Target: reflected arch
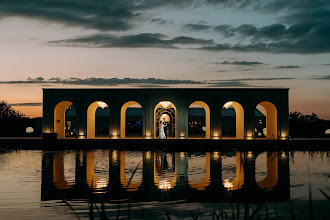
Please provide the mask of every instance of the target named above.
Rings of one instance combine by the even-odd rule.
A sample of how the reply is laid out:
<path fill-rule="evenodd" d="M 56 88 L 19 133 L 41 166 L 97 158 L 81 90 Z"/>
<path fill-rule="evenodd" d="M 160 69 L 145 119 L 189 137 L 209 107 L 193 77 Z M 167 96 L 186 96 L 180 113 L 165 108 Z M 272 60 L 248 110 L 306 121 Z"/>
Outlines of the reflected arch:
<path fill-rule="evenodd" d="M 265 135 L 267 139 L 277 139 L 277 110 L 276 106 L 272 103 L 268 101 L 264 101 L 257 104 L 264 108 L 266 115 L 266 124 Z"/>
<path fill-rule="evenodd" d="M 64 139 L 65 137 L 65 116 L 66 110 L 70 108 L 73 104 L 72 102 L 68 101 L 61 101 L 55 106 L 54 113 L 54 132 L 57 133 L 57 138 L 60 139 Z"/>
<path fill-rule="evenodd" d="M 176 130 L 177 124 L 177 111 L 176 107 L 173 102 L 167 101 L 161 101 L 155 106 L 154 111 L 154 138 L 158 138 L 159 136 L 160 127 L 160 123 L 162 119 L 162 116 L 166 116 L 166 121 L 169 125 L 167 129 L 167 138 L 176 138 L 177 134 L 176 135 L 177 128 Z"/>
<path fill-rule="evenodd" d="M 201 101 L 196 101 L 192 103 L 191 103 L 189 107 L 190 108 L 195 105 L 199 105 L 199 106 L 203 107 L 203 108 L 205 112 L 205 137 L 206 139 L 210 139 L 210 109 L 209 107 L 205 102 Z"/>
<path fill-rule="evenodd" d="M 133 105 L 142 108 L 142 107 L 138 102 L 134 101 L 127 101 L 121 108 L 121 112 L 120 129 L 120 135 L 121 139 L 123 139 L 127 137 L 126 130 L 126 113 L 128 108 Z M 142 123 L 141 126 L 141 138 L 142 136 Z M 143 119 L 140 121 L 143 122 Z M 143 115 L 142 116 L 143 118 Z"/>
<path fill-rule="evenodd" d="M 277 152 L 273 152 L 271 153 L 267 152 L 266 158 L 267 164 L 266 170 L 266 175 L 262 180 L 257 182 L 257 185 L 262 189 L 270 189 L 276 186 L 278 181 L 278 154 Z M 257 159 L 260 155 L 259 155 L 255 158 Z"/>
<path fill-rule="evenodd" d="M 235 112 L 235 138 L 238 139 L 244 139 L 244 109 L 241 104 L 235 101 L 228 101 L 223 105 L 222 112 L 224 115 L 224 113 L 226 110 L 227 109 L 234 108 Z M 224 116 L 223 114 L 222 117 L 222 121 L 224 121 Z M 223 133 L 223 131 L 221 132 Z M 221 135 L 223 136 L 223 134 Z"/>
<path fill-rule="evenodd" d="M 91 103 L 88 108 L 87 111 L 87 139 L 95 139 L 96 137 L 96 130 L 95 132 L 96 125 L 95 127 L 96 121 L 96 115 L 95 117 L 96 111 L 99 107 L 103 109 L 108 108 L 108 106 L 105 102 L 101 101 L 96 101 L 92 103 Z M 108 131 L 107 136 L 109 136 L 109 132 Z M 109 122 L 108 123 L 109 125 Z"/>

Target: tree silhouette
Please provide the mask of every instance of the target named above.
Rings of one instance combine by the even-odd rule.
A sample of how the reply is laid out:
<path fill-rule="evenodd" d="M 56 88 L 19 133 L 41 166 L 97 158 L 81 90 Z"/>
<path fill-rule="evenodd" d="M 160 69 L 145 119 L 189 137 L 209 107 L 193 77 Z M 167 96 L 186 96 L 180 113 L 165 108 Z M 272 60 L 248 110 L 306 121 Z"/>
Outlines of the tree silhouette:
<path fill-rule="evenodd" d="M 8 102 L 4 101 L 1 101 L 0 104 L 0 120 L 12 119 L 16 119 L 25 118 L 25 115 L 15 110 L 11 107 L 12 106 L 6 103 Z"/>
<path fill-rule="evenodd" d="M 290 137 L 294 138 L 299 137 L 305 138 L 312 137 L 325 137 L 325 131 L 330 128 L 330 121 L 321 119 L 314 113 L 310 115 L 304 115 L 300 112 L 294 111 L 296 112 L 290 112 L 289 116 L 290 130 Z"/>

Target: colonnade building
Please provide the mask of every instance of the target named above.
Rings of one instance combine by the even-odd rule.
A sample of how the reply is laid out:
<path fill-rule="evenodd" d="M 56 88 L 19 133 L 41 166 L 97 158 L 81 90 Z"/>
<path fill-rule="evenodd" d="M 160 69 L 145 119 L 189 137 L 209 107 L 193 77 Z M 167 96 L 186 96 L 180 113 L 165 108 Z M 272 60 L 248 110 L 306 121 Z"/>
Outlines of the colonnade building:
<path fill-rule="evenodd" d="M 97 120 L 96 112 L 102 109 L 107 111 L 102 120 L 107 126 L 106 133 L 101 137 L 115 139 L 133 138 L 158 139 L 160 122 L 165 119 L 168 123 L 167 138 L 185 139 L 190 138 L 221 139 L 225 137 L 223 130 L 223 109 L 231 108 L 235 109 L 234 134 L 231 138 L 242 139 L 254 139 L 260 137 L 268 139 L 288 139 L 289 129 L 289 123 L 288 116 L 289 112 L 288 95 L 289 89 L 282 88 L 278 89 L 270 88 L 177 88 L 156 89 L 152 88 L 144 89 L 117 89 L 43 89 L 43 133 L 55 133 L 58 139 L 63 139 L 69 136 L 91 139 L 99 137 L 96 130 Z M 202 108 L 204 113 L 200 122 L 189 120 L 189 112 L 190 108 Z M 261 105 L 265 119 L 262 131 L 257 131 L 259 123 L 263 122 L 256 117 L 256 107 Z M 133 120 L 128 120 L 128 109 L 139 109 L 141 115 Z M 141 134 L 136 136 L 127 135 L 129 130 L 132 126 L 140 130 Z M 67 112 L 74 108 L 75 122 L 67 121 Z M 192 135 L 190 127 L 200 125 L 201 135 Z"/>

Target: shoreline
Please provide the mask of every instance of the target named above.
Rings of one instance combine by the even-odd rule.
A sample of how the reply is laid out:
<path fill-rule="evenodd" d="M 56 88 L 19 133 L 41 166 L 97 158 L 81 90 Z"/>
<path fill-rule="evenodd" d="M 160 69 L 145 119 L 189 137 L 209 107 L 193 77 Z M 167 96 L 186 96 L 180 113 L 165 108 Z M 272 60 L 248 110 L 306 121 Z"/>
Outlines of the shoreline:
<path fill-rule="evenodd" d="M 169 139 L 165 140 L 151 139 L 68 139 L 46 140 L 39 138 L 0 138 L 0 150 L 78 150 L 108 149 L 125 150 L 133 150 L 142 151 L 146 150 L 155 151 L 186 151 L 190 152 L 219 151 L 299 151 L 330 151 L 330 139 L 304 139 L 282 140 L 222 140 L 200 139 Z"/>

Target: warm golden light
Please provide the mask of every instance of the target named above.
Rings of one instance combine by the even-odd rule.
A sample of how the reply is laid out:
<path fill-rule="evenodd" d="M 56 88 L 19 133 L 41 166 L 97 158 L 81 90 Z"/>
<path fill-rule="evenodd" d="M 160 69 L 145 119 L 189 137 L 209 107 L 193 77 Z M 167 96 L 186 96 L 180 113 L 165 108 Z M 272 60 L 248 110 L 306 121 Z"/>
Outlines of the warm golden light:
<path fill-rule="evenodd" d="M 117 150 L 114 150 L 112 153 L 112 162 L 115 164 L 117 164 L 118 160 L 118 154 Z"/>
<path fill-rule="evenodd" d="M 103 109 L 109 106 L 104 102 L 100 101 L 99 102 L 98 100 L 97 105 Z"/>
<path fill-rule="evenodd" d="M 286 159 L 287 155 L 286 157 L 286 153 L 282 151 L 281 154 L 281 159 Z"/>
<path fill-rule="evenodd" d="M 159 182 L 159 188 L 163 190 L 168 190 L 172 188 L 171 183 L 172 182 L 170 182 L 166 179 L 162 180 Z"/>
<path fill-rule="evenodd" d="M 220 157 L 220 153 L 218 152 L 213 152 L 213 158 L 214 160 L 218 160 Z"/>
<path fill-rule="evenodd" d="M 229 179 L 225 179 L 223 183 L 224 187 L 228 189 L 229 190 L 233 189 L 233 185 L 230 181 L 229 183 Z"/>
<path fill-rule="evenodd" d="M 108 182 L 107 179 L 99 179 L 101 180 L 97 180 L 96 183 L 96 188 L 99 189 L 107 187 Z"/>
<path fill-rule="evenodd" d="M 247 159 L 252 159 L 253 157 L 253 152 L 251 151 L 249 151 L 247 155 Z"/>
<path fill-rule="evenodd" d="M 227 109 L 234 103 L 232 102 L 228 102 L 224 104 L 224 107 Z"/>
<path fill-rule="evenodd" d="M 165 109 L 171 105 L 171 102 L 167 101 L 163 101 L 159 103 L 165 108 Z"/>
<path fill-rule="evenodd" d="M 149 160 L 151 159 L 151 153 L 152 152 L 148 151 L 146 153 L 146 159 Z"/>
<path fill-rule="evenodd" d="M 180 152 L 180 159 L 184 159 L 185 157 L 185 153 L 184 152 Z"/>

